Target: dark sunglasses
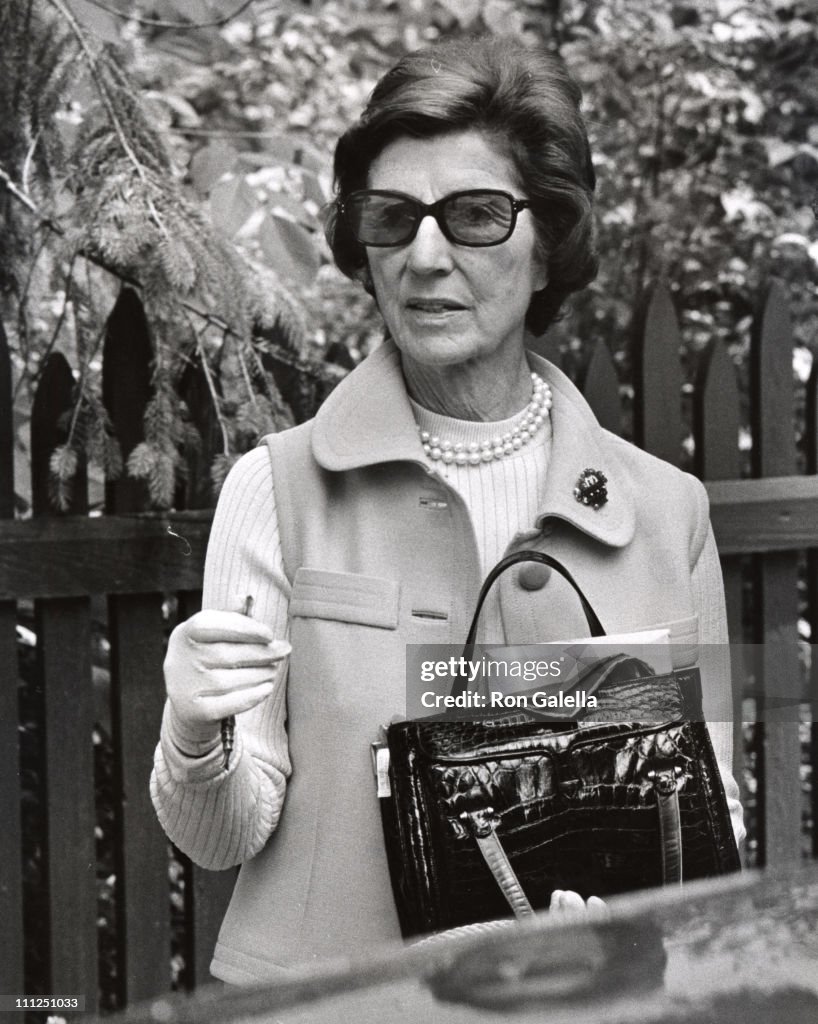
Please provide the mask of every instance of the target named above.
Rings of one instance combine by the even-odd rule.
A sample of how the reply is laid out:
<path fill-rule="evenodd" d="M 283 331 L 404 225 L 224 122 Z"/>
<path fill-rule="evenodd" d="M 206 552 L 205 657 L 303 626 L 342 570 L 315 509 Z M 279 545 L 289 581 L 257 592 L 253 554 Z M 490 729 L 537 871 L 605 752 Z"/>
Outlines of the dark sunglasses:
<path fill-rule="evenodd" d="M 517 199 L 505 191 L 488 189 L 474 189 L 452 193 L 431 204 L 426 204 L 404 193 L 382 190 L 362 190 L 354 192 L 337 204 L 339 213 L 359 243 L 366 246 L 384 247 L 405 245 L 413 240 L 424 217 L 430 215 L 434 217 L 444 236 L 454 244 L 475 247 L 493 246 L 505 242 L 513 233 L 519 211 L 531 205 L 529 201 Z"/>

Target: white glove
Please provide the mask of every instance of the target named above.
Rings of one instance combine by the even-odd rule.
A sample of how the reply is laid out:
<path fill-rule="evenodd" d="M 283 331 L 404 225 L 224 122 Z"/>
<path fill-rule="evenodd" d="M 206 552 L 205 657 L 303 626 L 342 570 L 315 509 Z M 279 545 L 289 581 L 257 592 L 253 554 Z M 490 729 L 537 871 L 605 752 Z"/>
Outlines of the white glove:
<path fill-rule="evenodd" d="M 218 735 L 221 720 L 248 710 L 270 696 L 283 673 L 285 661 L 291 650 L 289 642 L 274 639 L 272 632 L 266 625 L 236 611 L 204 610 L 176 627 L 170 635 L 164 666 L 167 693 L 178 730 L 189 740 L 201 740 Z"/>
<path fill-rule="evenodd" d="M 586 902 L 578 893 L 568 890 L 553 890 L 549 910 L 568 917 L 583 917 L 587 914 L 588 918 L 607 919 L 609 915 L 609 910 L 606 903 L 598 897 L 592 895 Z"/>

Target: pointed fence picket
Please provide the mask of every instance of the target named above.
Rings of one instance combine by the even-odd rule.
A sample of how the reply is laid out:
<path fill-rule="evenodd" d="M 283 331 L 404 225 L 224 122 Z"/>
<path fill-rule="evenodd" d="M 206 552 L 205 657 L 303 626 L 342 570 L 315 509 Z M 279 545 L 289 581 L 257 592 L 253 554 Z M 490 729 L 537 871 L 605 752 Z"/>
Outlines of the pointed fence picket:
<path fill-rule="evenodd" d="M 160 979 L 167 984 L 170 923 L 168 912 L 167 844 L 157 827 L 146 783 L 146 766 L 150 765 L 156 741 L 156 723 L 160 721 L 164 702 L 162 676 L 163 640 L 162 593 L 112 594 L 108 599 L 113 744 L 116 751 L 117 830 L 116 898 L 124 924 L 120 936 L 118 981 L 123 1004 L 154 995 Z M 103 351 L 103 400 L 126 462 L 133 449 L 144 440 L 144 414 L 152 395 L 151 372 L 151 342 L 145 315 L 136 291 L 124 287 L 108 320 Z M 114 514 L 133 514 L 149 510 L 150 502 L 146 481 L 125 477 L 106 482 L 106 510 Z"/>
<path fill-rule="evenodd" d="M 87 482 L 80 472 L 66 514 L 57 514 L 48 501 L 48 460 L 55 445 L 63 442 L 74 383 L 64 357 L 54 354 L 44 365 L 34 405 L 32 429 L 33 518 L 14 520 L 11 376 L 5 339 L 0 328 L 0 665 L 8 684 L 0 690 L 0 914 L 0 992 L 24 991 L 23 908 L 14 623 L 17 602 L 34 598 L 45 738 L 42 770 L 44 778 L 45 916 L 26 918 L 25 927 L 44 948 L 50 991 L 84 992 L 93 1007 L 97 974 L 95 817 L 92 733 L 94 721 L 90 633 L 96 617 L 105 617 L 111 649 L 110 707 L 115 761 L 117 954 L 120 1004 L 168 990 L 171 934 L 167 844 L 149 804 L 147 783 L 163 705 L 161 666 L 168 623 L 164 601 L 176 594 L 180 619 L 199 608 L 208 512 L 151 513 L 144 484 L 130 480 L 107 481 L 105 515 L 87 517 Z M 699 356 L 692 408 L 695 471 L 707 482 L 715 534 L 723 561 L 731 639 L 737 643 L 746 635 L 769 646 L 761 692 L 768 715 L 757 752 L 758 862 L 777 867 L 801 855 L 801 805 L 797 727 L 782 714 L 777 722 L 770 709 L 791 697 L 800 670 L 791 656 L 773 652 L 773 646 L 794 650 L 801 611 L 818 637 L 818 432 L 816 374 L 807 393 L 807 475 L 796 475 L 790 330 L 784 293 L 775 285 L 765 297 L 753 334 L 753 479 L 740 479 L 739 402 L 734 369 L 721 343 Z M 690 464 L 682 449 L 684 422 L 678 323 L 669 290 L 661 284 L 647 297 L 633 349 L 633 409 L 635 434 L 645 448 L 675 464 Z M 125 288 L 110 316 L 103 355 L 104 399 L 126 457 L 143 436 L 143 414 L 152 389 L 150 339 L 137 292 Z M 235 872 L 204 872 L 181 858 L 185 872 L 183 953 L 188 987 L 207 981 L 207 966 Z M 582 390 L 604 426 L 618 434 L 624 429 L 618 375 L 606 345 L 598 343 L 587 364 Z M 217 445 L 205 380 L 194 366 L 186 384 L 189 412 L 207 435 L 206 449 Z M 757 581 L 750 624 L 744 609 L 746 556 L 753 556 Z M 207 486 L 200 479 L 189 482 L 176 499 L 194 509 L 202 505 Z M 799 607 L 796 558 L 808 549 L 806 609 Z M 741 748 L 740 716 L 744 694 L 735 686 L 737 753 Z M 818 716 L 818 669 L 814 669 L 811 696 L 814 721 Z M 205 458 L 191 464 L 195 474 L 207 474 Z M 815 769 L 818 738 L 814 733 L 810 758 Z"/>
<path fill-rule="evenodd" d="M 809 811 L 812 825 L 812 856 L 818 858 L 818 785 L 816 781 L 818 777 L 818 658 L 812 658 L 810 665 L 809 690 L 810 714 L 810 747 L 808 764 L 811 772 L 810 805 Z M 805 406 L 805 451 L 806 473 L 818 474 L 818 360 L 813 365 L 808 383 Z M 807 551 L 807 585 L 806 590 L 807 616 L 812 644 L 818 643 L 818 548 Z"/>
<path fill-rule="evenodd" d="M 91 679 L 91 595 L 38 598 L 34 605 L 39 675 L 43 705 L 42 766 L 45 876 L 48 893 L 47 920 L 42 920 L 42 940 L 48 949 L 49 983 L 53 992 L 87 992 L 91 1006 L 95 1005 L 97 978 L 95 799 L 93 751 L 94 706 Z M 67 440 L 66 418 L 73 406 L 74 377 L 64 355 L 53 352 L 45 362 L 33 405 L 31 425 L 32 507 L 34 517 L 57 520 L 67 514 L 84 515 L 88 513 L 87 482 L 84 466 L 76 475 L 68 509 L 57 513 L 49 499 L 49 461 L 52 450 Z"/>
<path fill-rule="evenodd" d="M 639 446 L 674 465 L 679 465 L 681 452 L 682 428 L 681 402 L 682 376 L 680 361 L 680 340 L 678 324 L 670 294 L 665 285 L 659 285 L 651 293 L 637 319 L 638 328 L 634 340 L 633 358 L 634 416 L 634 440 Z"/>
<path fill-rule="evenodd" d="M 737 479 L 740 475 L 740 456 L 738 446 L 740 419 L 740 402 L 735 370 L 724 346 L 713 340 L 704 352 L 697 371 L 693 407 L 693 433 L 695 448 L 695 470 L 700 479 L 709 481 Z M 728 633 L 734 644 L 742 639 L 743 569 L 740 555 L 722 554 L 721 559 L 726 600 Z M 739 783 L 744 798 L 743 749 L 743 664 L 736 664 L 734 656 L 732 702 L 734 776 Z"/>
<path fill-rule="evenodd" d="M 799 609 L 797 551 L 765 552 L 754 557 L 757 608 L 752 640 L 763 644 L 761 698 L 765 720 L 760 730 L 759 765 L 765 784 L 759 790 L 759 843 L 763 863 L 789 863 L 800 858 L 801 833 L 800 750 L 797 721 L 792 719 L 792 689 L 797 689 L 800 671 L 797 646 Z M 781 285 L 773 284 L 767 294 L 759 317 L 755 318 L 751 350 L 751 407 L 754 414 L 753 477 L 783 477 L 796 473 L 792 360 L 793 341 L 787 302 Z"/>
<path fill-rule="evenodd" d="M 54 447 L 65 442 L 76 380 L 63 356 L 54 352 L 42 368 L 32 408 L 31 441 L 33 519 L 9 524 L 11 531 L 0 538 L 0 661 L 9 684 L 0 690 L 0 912 L 4 925 L 0 950 L 0 992 L 31 992 L 24 962 L 24 927 L 37 949 L 36 984 L 42 991 L 85 994 L 87 1011 L 96 1007 L 98 968 L 96 817 L 93 738 L 95 710 L 91 660 L 91 599 L 108 596 L 107 627 L 110 646 L 110 714 L 115 755 L 116 905 L 118 1003 L 122 1005 L 170 989 L 170 945 L 169 850 L 150 803 L 147 783 L 163 707 L 162 663 L 166 631 L 162 605 L 168 593 L 181 587 L 180 613 L 187 616 L 198 600 L 209 514 L 171 526 L 168 517 L 150 514 L 147 490 L 141 481 L 119 480 L 106 483 L 106 515 L 88 519 L 86 467 L 80 466 L 64 512 L 57 512 L 49 497 L 49 460 Z M 38 659 L 37 689 L 42 691 L 42 809 L 37 838 L 42 847 L 41 875 L 47 895 L 24 918 L 15 625 L 18 598 L 34 598 Z M 151 394 L 151 347 L 137 293 L 124 289 L 109 318 L 104 355 L 103 396 L 125 456 L 142 438 L 143 412 Z M 204 872 L 186 863 L 187 927 L 182 952 L 188 966 L 187 984 L 206 980 L 206 965 L 235 874 Z M 8 346 L 0 329 L 0 519 L 11 520 L 14 509 L 12 394 Z"/>
<path fill-rule="evenodd" d="M 601 426 L 618 435 L 622 435 L 622 416 L 618 376 L 608 347 L 601 341 L 595 345 L 588 364 L 582 386 L 582 392 L 594 411 Z"/>

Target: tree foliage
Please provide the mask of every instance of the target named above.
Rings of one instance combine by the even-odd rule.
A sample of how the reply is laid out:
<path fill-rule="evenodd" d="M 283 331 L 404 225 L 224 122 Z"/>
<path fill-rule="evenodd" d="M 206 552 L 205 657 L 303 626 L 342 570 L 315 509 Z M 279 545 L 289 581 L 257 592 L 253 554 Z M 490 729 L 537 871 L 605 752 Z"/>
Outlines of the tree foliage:
<path fill-rule="evenodd" d="M 119 457 L 98 396 L 98 341 L 118 280 L 138 280 L 155 344 L 155 398 L 146 416 L 145 441 L 127 457 L 126 471 L 148 478 L 157 504 L 168 504 L 196 432 L 183 399 L 182 379 L 193 362 L 202 368 L 218 421 L 217 476 L 263 432 L 305 415 L 316 396 L 314 381 L 334 375 L 308 359 L 353 364 L 381 335 L 372 301 L 333 269 L 320 229 L 320 210 L 331 196 L 331 155 L 336 137 L 360 111 L 376 79 L 404 51 L 440 37 L 482 31 L 513 33 L 525 44 L 541 43 L 562 53 L 582 86 L 597 171 L 602 270 L 555 330 L 570 366 L 580 370 L 591 343 L 601 338 L 612 348 L 627 382 L 629 343 L 635 311 L 651 279 L 666 277 L 676 296 L 690 376 L 700 349 L 714 336 L 728 347 L 743 375 L 750 321 L 760 286 L 772 271 L 787 282 L 793 302 L 799 373 L 809 367 L 818 321 L 818 242 L 814 228 L 818 187 L 818 11 L 804 0 L 656 0 L 380 0 L 305 3 L 225 0 L 26 0 L 0 0 L 0 22 L 7 70 L 0 87 L 2 168 L 39 214 L 8 198 L 0 265 L 23 395 L 53 346 L 67 351 L 77 372 L 78 410 L 66 448 L 53 458 L 56 475 L 67 478 L 83 446 L 115 473 Z M 293 373 L 271 372 L 270 351 L 281 346 L 292 354 Z"/>

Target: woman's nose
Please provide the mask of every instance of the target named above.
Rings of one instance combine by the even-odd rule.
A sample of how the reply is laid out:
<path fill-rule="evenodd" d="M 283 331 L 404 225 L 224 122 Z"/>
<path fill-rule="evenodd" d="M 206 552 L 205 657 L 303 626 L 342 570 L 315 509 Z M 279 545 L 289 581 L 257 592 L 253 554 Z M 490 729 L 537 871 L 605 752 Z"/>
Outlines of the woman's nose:
<path fill-rule="evenodd" d="M 431 214 L 427 214 L 421 221 L 414 239 L 409 243 L 408 262 L 408 267 L 416 273 L 425 274 L 452 270 L 452 261 L 451 244 L 443 234 L 439 225 Z"/>

